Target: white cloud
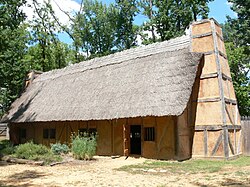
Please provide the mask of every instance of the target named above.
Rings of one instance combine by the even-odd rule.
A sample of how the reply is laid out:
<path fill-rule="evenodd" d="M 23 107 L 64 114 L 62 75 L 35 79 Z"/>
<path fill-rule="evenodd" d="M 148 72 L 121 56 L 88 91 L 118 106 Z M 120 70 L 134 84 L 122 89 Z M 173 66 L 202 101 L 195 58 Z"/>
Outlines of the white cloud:
<path fill-rule="evenodd" d="M 137 43 L 139 46 L 143 45 L 142 43 L 143 39 L 147 39 L 148 40 L 153 38 L 152 31 L 147 30 L 145 31 L 146 30 L 142 31 L 142 33 L 137 35 L 136 39 Z M 159 40 L 160 36 L 157 32 L 156 28 L 154 28 L 154 34 L 157 40 L 158 38 Z M 142 34 L 143 36 L 143 37 L 141 36 Z"/>
<path fill-rule="evenodd" d="M 233 3 L 227 1 L 225 4 L 231 9 L 231 8 L 233 5 Z M 238 17 L 237 13 L 231 10 L 233 12 L 233 16 L 236 17 Z"/>
<path fill-rule="evenodd" d="M 230 7 L 234 4 L 232 3 L 227 1 L 226 4 L 227 5 Z"/>
<path fill-rule="evenodd" d="M 61 9 L 71 14 L 72 15 L 80 10 L 80 4 L 76 2 L 73 0 L 50 0 L 51 2 L 51 4 L 56 16 L 62 24 L 67 25 L 71 22 L 70 21 L 67 15 L 60 10 L 58 6 L 60 6 Z M 33 19 L 34 13 L 34 7 L 32 1 L 33 0 L 27 0 L 27 5 L 31 5 L 23 7 L 23 11 L 25 12 L 27 16 L 29 21 L 30 21 Z M 44 1 L 48 2 L 48 0 L 41 0 L 37 0 L 38 3 L 43 4 L 44 2 Z"/>

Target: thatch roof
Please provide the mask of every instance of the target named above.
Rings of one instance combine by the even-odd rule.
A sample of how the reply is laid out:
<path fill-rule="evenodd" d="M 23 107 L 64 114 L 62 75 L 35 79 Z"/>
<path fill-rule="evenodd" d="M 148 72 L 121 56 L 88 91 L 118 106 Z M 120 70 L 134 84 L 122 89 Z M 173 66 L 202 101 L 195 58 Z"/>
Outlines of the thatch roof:
<path fill-rule="evenodd" d="M 63 69 L 55 70 L 45 73 L 36 78 L 23 94 L 13 103 L 9 112 L 3 119 L 3 121 L 20 122 L 47 121 L 91 120 L 109 119 L 144 116 L 155 116 L 178 115 L 182 114 L 187 105 L 195 79 L 198 65 L 202 55 L 189 52 L 190 40 L 189 36 L 185 36 L 171 40 L 127 50 L 114 54 L 105 57 L 97 58 L 67 67 Z"/>

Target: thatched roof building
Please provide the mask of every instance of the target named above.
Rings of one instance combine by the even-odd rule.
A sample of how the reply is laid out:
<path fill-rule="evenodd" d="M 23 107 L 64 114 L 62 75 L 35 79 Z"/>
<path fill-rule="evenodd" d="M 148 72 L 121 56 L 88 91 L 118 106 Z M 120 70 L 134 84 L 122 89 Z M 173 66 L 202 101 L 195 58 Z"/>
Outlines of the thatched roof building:
<path fill-rule="evenodd" d="M 9 123 L 10 139 L 15 143 L 22 143 L 30 140 L 48 145 L 57 142 L 71 142 L 70 137 L 73 132 L 98 132 L 98 142 L 97 155 L 123 155 L 137 154 L 149 158 L 182 160 L 195 156 L 227 158 L 241 154 L 241 131 L 240 118 L 224 45 L 222 31 L 218 23 L 213 18 L 193 23 L 190 27 L 190 34 L 167 41 L 148 45 L 127 50 L 107 56 L 75 64 L 62 69 L 55 70 L 35 76 L 30 75 L 30 81 L 24 93 L 12 104 L 10 109 L 1 121 Z"/>

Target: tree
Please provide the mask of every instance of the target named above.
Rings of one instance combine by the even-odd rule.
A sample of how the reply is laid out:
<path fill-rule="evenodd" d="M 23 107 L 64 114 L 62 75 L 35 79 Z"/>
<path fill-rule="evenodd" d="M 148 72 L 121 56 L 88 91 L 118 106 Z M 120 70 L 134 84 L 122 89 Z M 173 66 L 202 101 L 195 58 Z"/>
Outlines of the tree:
<path fill-rule="evenodd" d="M 196 21 L 199 17 L 203 18 L 207 18 L 209 10 L 208 5 L 209 1 L 210 2 L 214 0 L 167 0 L 161 1 L 153 0 L 155 1 L 147 0 L 141 0 L 141 6 L 144 10 L 143 14 L 147 16 L 149 20 L 145 25 L 144 31 L 150 27 L 151 33 L 154 29 L 160 37 L 161 41 L 168 40 L 175 37 L 180 36 L 184 34 L 185 30 L 190 24 L 192 21 Z M 156 36 L 152 34 L 153 40 L 151 41 L 155 41 L 154 36 Z"/>
<path fill-rule="evenodd" d="M 214 1 L 212 0 L 187 0 L 187 9 L 189 6 L 192 13 L 192 20 L 197 21 L 198 17 L 201 17 L 203 19 L 209 18 L 208 17 L 209 10 L 208 3 Z"/>
<path fill-rule="evenodd" d="M 233 42 L 227 42 L 226 45 L 226 49 L 232 78 L 235 91 L 238 103 L 239 110 L 241 115 L 244 116 L 249 116 L 250 114 L 250 100 L 249 98 L 250 94 L 249 73 L 250 66 L 249 61 L 249 57 L 250 56 L 245 53 L 244 47 L 236 47 Z"/>
<path fill-rule="evenodd" d="M 249 9 L 250 5 L 250 1 L 248 0 L 228 0 L 232 5 L 231 9 L 237 13 L 237 18 L 235 19 L 228 17 L 228 22 L 232 24 L 237 25 L 237 36 L 240 40 L 242 42 L 241 45 L 249 46 L 250 42 L 250 32 L 249 28 L 250 24 L 250 11 Z M 248 48 L 249 50 L 249 47 Z"/>
<path fill-rule="evenodd" d="M 136 46 L 136 39 L 139 27 L 138 27 L 133 24 L 134 19 L 138 12 L 139 11 L 137 7 L 137 0 L 116 0 L 116 6 L 118 10 L 118 15 L 116 25 L 116 46 L 119 50 L 128 49 L 134 46 Z"/>
<path fill-rule="evenodd" d="M 64 13 L 69 19 L 71 23 L 71 25 L 63 25 L 55 15 L 53 11 L 51 11 L 51 15 L 54 19 L 57 24 L 62 31 L 68 34 L 69 37 L 73 40 L 73 44 L 72 45 L 73 49 L 70 51 L 74 54 L 73 58 L 74 57 L 72 62 L 75 63 L 77 63 L 85 59 L 83 55 L 80 54 L 79 50 L 81 47 L 81 40 L 79 30 L 79 20 L 81 12 L 82 14 L 83 0 L 81 0 L 80 7 L 79 11 L 73 16 L 68 12 L 64 11 L 54 0 L 54 2 L 62 13 Z M 87 55 L 88 57 L 88 54 Z"/>
<path fill-rule="evenodd" d="M 74 62 L 74 51 L 66 44 L 60 41 L 56 42 L 49 45 L 49 51 L 47 48 L 46 53 L 50 52 L 49 57 L 45 57 L 48 59 L 46 59 L 49 64 L 48 67 L 47 65 L 48 70 L 60 68 L 67 66 L 69 64 L 73 64 Z M 23 61 L 29 69 L 30 70 L 38 70 L 43 71 L 43 64 L 40 62 L 43 62 L 42 56 L 41 54 L 43 53 L 40 44 L 36 44 L 29 47 Z"/>
<path fill-rule="evenodd" d="M 73 30 L 74 28 L 74 34 L 80 38 L 78 40 L 81 47 L 82 51 L 86 52 L 88 58 L 92 58 L 97 56 L 101 56 L 109 54 L 113 52 L 115 45 L 115 29 L 114 25 L 117 12 L 115 8 L 112 4 L 108 6 L 97 1 L 85 0 L 83 6 L 83 13 L 76 15 Z"/>
<path fill-rule="evenodd" d="M 144 22 L 140 29 L 140 35 L 142 38 L 142 43 L 147 45 L 148 44 L 153 43 L 157 41 L 156 32 L 155 34 L 156 30 L 155 25 L 153 21 L 154 17 L 154 9 L 153 11 L 154 5 L 154 0 L 140 0 L 139 5 L 140 6 L 142 10 L 142 14 L 146 16 L 148 20 L 149 21 Z"/>
<path fill-rule="evenodd" d="M 26 47 L 28 33 L 26 30 L 27 27 L 24 23 L 25 17 L 26 17 L 21 8 L 27 2 L 24 0 L 1 0 L 0 3 L 0 107 L 3 113 L 7 109 L 20 93 L 22 88 L 23 78 L 26 72 L 27 68 L 23 62 L 23 58 L 26 52 L 27 46 Z M 0 113 L 1 116 L 1 110 Z"/>
<path fill-rule="evenodd" d="M 37 0 L 32 0 L 32 4 L 34 8 L 34 16 L 31 25 L 32 30 L 31 31 L 32 37 L 31 39 L 33 44 L 37 45 L 35 49 L 37 49 L 36 54 L 36 61 L 41 67 L 40 71 L 48 71 L 52 69 L 64 67 L 65 65 L 60 62 L 61 58 L 59 59 L 53 59 L 53 54 L 52 49 L 54 45 L 58 45 L 59 41 L 56 34 L 55 34 L 57 30 L 57 26 L 55 22 L 52 18 L 51 13 L 53 13 L 53 11 L 49 1 L 42 4 L 38 3 Z"/>
<path fill-rule="evenodd" d="M 69 63 L 73 63 L 72 55 L 72 51 L 67 44 L 65 44 L 58 39 L 57 33 L 60 32 L 60 27 L 58 24 L 57 19 L 50 3 L 50 1 L 46 1 L 42 4 L 38 3 L 37 0 L 33 0 L 32 5 L 34 8 L 34 15 L 33 19 L 30 23 L 31 29 L 31 34 L 30 43 L 32 44 L 29 48 L 26 56 L 25 57 L 25 63 L 29 65 L 30 69 L 34 69 L 44 71 L 48 71 L 54 69 L 66 67 Z M 70 55 L 71 59 L 68 58 L 68 55 Z"/>

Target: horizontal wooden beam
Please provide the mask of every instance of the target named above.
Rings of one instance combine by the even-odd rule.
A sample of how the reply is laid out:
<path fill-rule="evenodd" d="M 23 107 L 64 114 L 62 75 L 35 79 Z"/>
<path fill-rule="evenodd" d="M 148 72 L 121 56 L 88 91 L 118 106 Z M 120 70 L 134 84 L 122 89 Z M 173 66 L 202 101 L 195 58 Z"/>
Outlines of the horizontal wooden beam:
<path fill-rule="evenodd" d="M 218 26 L 221 27 L 219 23 L 213 18 L 208 18 L 210 19 L 205 19 L 198 21 L 193 22 L 192 25 L 197 25 L 205 23 L 212 21 Z"/>
<path fill-rule="evenodd" d="M 195 131 L 202 131 L 206 130 L 210 131 L 217 130 L 221 130 L 223 129 L 223 125 L 196 125 L 195 127 Z M 241 128 L 241 126 L 239 125 L 226 125 L 228 129 L 232 130 L 233 129 L 240 130 Z"/>
<path fill-rule="evenodd" d="M 204 33 L 196 35 L 193 35 L 192 37 L 193 39 L 198 38 L 206 37 L 207 36 L 211 36 L 212 34 L 212 32 L 207 32 L 209 33 Z"/>
<path fill-rule="evenodd" d="M 218 51 L 219 55 L 223 57 L 223 58 L 227 60 L 227 56 L 222 52 L 219 50 Z M 202 53 L 205 55 L 210 55 L 215 53 L 214 49 L 213 51 L 209 51 Z"/>
<path fill-rule="evenodd" d="M 208 102 L 217 102 L 221 100 L 219 97 L 214 97 L 216 98 L 202 98 L 204 99 L 200 98 L 199 99 L 192 101 L 195 102 L 201 103 Z"/>
<path fill-rule="evenodd" d="M 192 23 L 192 25 L 197 25 L 209 22 L 211 21 L 208 19 L 202 19 L 204 20 L 197 21 Z"/>
<path fill-rule="evenodd" d="M 200 76 L 200 79 L 215 78 L 218 77 L 218 73 L 217 72 L 215 73 L 205 74 Z"/>
<path fill-rule="evenodd" d="M 225 102 L 227 103 L 236 105 L 237 103 L 237 101 L 232 99 L 225 98 Z"/>
<path fill-rule="evenodd" d="M 208 51 L 203 53 L 205 55 L 210 55 L 215 53 L 215 51 Z"/>

